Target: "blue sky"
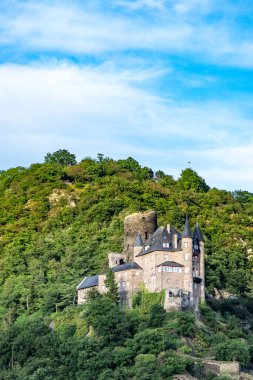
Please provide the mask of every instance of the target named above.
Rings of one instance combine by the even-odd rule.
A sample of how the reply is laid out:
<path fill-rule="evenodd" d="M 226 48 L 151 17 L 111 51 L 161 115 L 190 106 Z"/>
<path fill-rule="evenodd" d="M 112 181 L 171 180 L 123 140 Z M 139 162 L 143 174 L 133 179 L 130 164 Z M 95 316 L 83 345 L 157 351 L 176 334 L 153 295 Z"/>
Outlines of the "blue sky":
<path fill-rule="evenodd" d="M 209 185 L 230 190 L 240 189 L 253 190 L 253 1 L 225 0 L 154 0 L 28 1 L 2 0 L 0 4 L 0 123 L 2 142 L 0 157 L 0 170 L 19 165 L 27 166 L 35 162 L 42 162 L 46 153 L 64 148 L 76 154 L 78 160 L 88 155 L 95 157 L 98 152 L 117 159 L 132 156 L 143 165 L 163 170 L 177 178 L 190 161 L 191 167 L 203 177 Z"/>

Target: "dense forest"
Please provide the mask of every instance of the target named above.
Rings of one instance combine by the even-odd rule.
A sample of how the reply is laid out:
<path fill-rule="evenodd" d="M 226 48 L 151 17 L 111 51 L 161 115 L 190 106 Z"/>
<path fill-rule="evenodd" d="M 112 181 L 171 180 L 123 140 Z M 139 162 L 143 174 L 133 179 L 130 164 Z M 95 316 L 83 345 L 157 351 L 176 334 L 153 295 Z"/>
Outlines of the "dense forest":
<path fill-rule="evenodd" d="M 33 164 L 29 168 L 19 167 L 0 172 L 0 379 L 100 379 L 169 379 L 173 374 L 188 371 L 198 378 L 198 366 L 191 357 L 200 358 L 204 356 L 225 360 L 237 359 L 246 369 L 253 360 L 253 337 L 252 333 L 253 291 L 252 278 L 253 256 L 253 194 L 242 190 L 229 191 L 212 188 L 191 168 L 184 169 L 178 180 L 161 171 L 153 172 L 151 168 L 143 167 L 133 158 L 114 160 L 98 154 L 96 159 L 87 156 L 78 164 L 74 155 L 65 150 L 46 154 L 44 163 Z M 84 306 L 76 306 L 76 287 L 83 277 L 107 270 L 107 251 L 121 251 L 123 243 L 123 219 L 132 212 L 157 209 L 159 225 L 171 224 L 181 231 L 187 212 L 193 225 L 197 219 L 205 238 L 206 254 L 206 285 L 209 296 L 207 304 L 201 306 L 201 315 L 197 318 L 190 312 L 185 313 L 179 312 L 165 313 L 156 296 L 147 293 L 140 299 L 137 293 L 133 310 L 119 309 L 114 298 L 91 293 L 89 303 Z"/>

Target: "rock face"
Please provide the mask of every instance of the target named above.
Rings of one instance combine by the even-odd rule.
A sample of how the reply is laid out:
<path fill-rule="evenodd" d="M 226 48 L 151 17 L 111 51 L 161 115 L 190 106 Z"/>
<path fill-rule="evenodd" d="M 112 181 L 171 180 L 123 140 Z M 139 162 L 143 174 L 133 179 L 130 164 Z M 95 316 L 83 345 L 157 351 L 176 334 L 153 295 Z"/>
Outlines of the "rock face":
<path fill-rule="evenodd" d="M 237 362 L 223 362 L 210 360 L 206 360 L 203 362 L 204 366 L 204 374 L 206 377 L 210 373 L 212 373 L 219 376 L 220 375 L 227 375 L 239 377 L 240 371 L 239 363 Z"/>
<path fill-rule="evenodd" d="M 134 213 L 130 215 L 125 218 L 124 223 L 124 250 L 123 252 L 126 257 L 127 261 L 132 261 L 133 259 L 134 245 L 136 236 L 139 232 L 143 241 L 147 240 L 149 236 L 155 232 L 157 228 L 157 211 L 151 211 L 147 212 Z"/>

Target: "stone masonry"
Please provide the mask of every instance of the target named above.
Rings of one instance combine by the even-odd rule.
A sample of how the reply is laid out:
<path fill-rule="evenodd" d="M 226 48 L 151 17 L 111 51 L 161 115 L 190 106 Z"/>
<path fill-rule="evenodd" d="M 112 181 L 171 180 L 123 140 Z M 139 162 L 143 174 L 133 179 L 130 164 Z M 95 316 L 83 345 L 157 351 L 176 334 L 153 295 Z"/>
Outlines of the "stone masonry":
<path fill-rule="evenodd" d="M 174 308 L 178 309 L 192 307 L 196 312 L 200 301 L 205 299 L 204 276 L 204 239 L 197 223 L 192 234 L 187 216 L 182 234 L 172 226 L 161 227 L 157 228 L 157 213 L 153 211 L 142 213 L 137 213 L 130 215 L 125 218 L 124 230 L 124 249 L 122 253 L 109 252 L 108 257 L 109 265 L 115 273 L 115 279 L 118 285 L 121 302 L 131 307 L 133 294 L 139 290 L 145 288 L 151 292 L 165 292 L 165 302 L 164 307 L 168 310 Z M 105 293 L 107 290 L 104 282 L 106 274 L 104 274 L 84 278 L 77 288 L 78 292 L 78 304 L 85 303 L 89 289 L 96 288 L 101 293 Z"/>

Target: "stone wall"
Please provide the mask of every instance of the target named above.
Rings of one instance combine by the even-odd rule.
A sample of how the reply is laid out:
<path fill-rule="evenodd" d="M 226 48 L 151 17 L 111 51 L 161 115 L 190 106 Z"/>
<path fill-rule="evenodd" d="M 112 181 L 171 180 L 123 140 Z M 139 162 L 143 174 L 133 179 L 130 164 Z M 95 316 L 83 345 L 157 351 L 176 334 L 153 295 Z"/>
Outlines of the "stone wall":
<path fill-rule="evenodd" d="M 127 256 L 127 261 L 133 261 L 134 245 L 136 236 L 139 231 L 144 241 L 152 234 L 156 231 L 157 227 L 157 211 L 150 211 L 148 212 L 135 213 L 126 217 L 124 221 L 124 249 L 123 253 Z"/>
<path fill-rule="evenodd" d="M 79 289 L 78 292 L 78 304 L 82 304 L 86 302 L 87 300 L 87 296 L 88 292 L 92 289 L 98 289 L 98 287 L 96 286 L 92 287 L 91 287 L 83 289 Z"/>
<path fill-rule="evenodd" d="M 239 362 L 225 362 L 213 361 L 209 360 L 211 361 L 205 361 L 203 362 L 204 366 L 204 373 L 206 377 L 209 373 L 213 373 L 216 375 L 225 375 L 238 376 L 240 372 Z"/>
<path fill-rule="evenodd" d="M 126 262 L 126 256 L 123 254 L 113 252 L 109 252 L 108 255 L 108 262 L 109 268 L 113 268 L 115 266 L 120 265 Z"/>

